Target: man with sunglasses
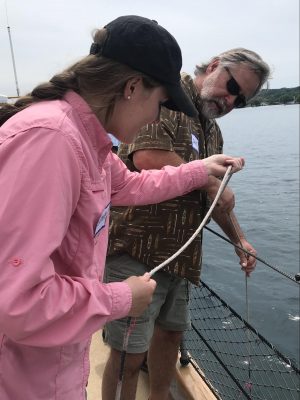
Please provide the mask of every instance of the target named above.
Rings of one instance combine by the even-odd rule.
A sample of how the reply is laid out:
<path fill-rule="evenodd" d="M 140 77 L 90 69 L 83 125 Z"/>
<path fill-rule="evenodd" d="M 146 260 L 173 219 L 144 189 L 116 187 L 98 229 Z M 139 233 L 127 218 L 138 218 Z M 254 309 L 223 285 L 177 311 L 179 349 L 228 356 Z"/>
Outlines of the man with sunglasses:
<path fill-rule="evenodd" d="M 183 163 L 222 152 L 223 142 L 221 132 L 215 120 L 237 108 L 244 107 L 249 99 L 257 93 L 269 77 L 269 67 L 258 54 L 247 49 L 239 48 L 227 51 L 213 58 L 207 63 L 196 66 L 194 79 L 186 74 L 182 74 L 182 84 L 199 112 L 198 118 L 191 118 L 182 113 L 171 111 L 162 106 L 160 123 L 145 126 L 132 145 L 121 145 L 119 155 L 131 170 L 159 169 L 166 165 L 178 166 Z M 122 400 L 131 400 L 135 398 L 138 373 L 147 351 L 150 382 L 150 400 L 168 400 L 169 388 L 175 369 L 182 334 L 190 325 L 188 307 L 190 283 L 199 285 L 202 256 L 202 232 L 183 253 L 161 271 L 152 277 L 158 282 L 151 304 L 143 316 L 137 319 L 135 327 L 131 333 L 129 339 L 122 393 Z M 140 275 L 156 266 L 173 254 L 185 243 L 199 226 L 218 190 L 220 182 L 217 178 L 211 177 L 215 184 L 209 191 L 195 191 L 179 198 L 152 206 L 121 208 L 112 209 L 109 248 L 106 270 L 107 281 L 122 280 L 131 275 Z M 120 320 L 108 324 L 105 329 L 106 341 L 111 347 L 111 353 L 104 374 L 102 395 L 104 400 L 112 400 L 117 383 L 120 366 L 120 354 L 126 329 L 126 321 Z M 247 241 L 232 210 L 234 206 L 234 195 L 227 186 L 213 213 L 213 218 L 220 226 L 231 241 L 242 246 L 251 253 L 256 254 L 255 249 Z M 256 260 L 252 257 L 247 258 L 243 252 L 236 250 L 243 270 L 248 274 L 254 269 Z"/>

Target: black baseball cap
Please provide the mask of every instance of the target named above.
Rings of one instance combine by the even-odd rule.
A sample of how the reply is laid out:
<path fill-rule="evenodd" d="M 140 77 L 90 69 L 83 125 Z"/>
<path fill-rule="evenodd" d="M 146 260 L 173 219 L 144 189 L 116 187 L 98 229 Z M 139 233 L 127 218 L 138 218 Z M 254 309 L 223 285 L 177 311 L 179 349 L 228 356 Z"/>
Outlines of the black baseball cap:
<path fill-rule="evenodd" d="M 185 92 L 181 84 L 180 72 L 182 65 L 182 57 L 180 48 L 174 37 L 154 20 L 133 15 L 119 17 L 105 26 L 107 32 L 107 36 L 103 44 L 93 43 L 90 50 L 90 54 L 101 55 L 127 65 L 135 70 L 143 73 L 153 78 L 163 85 L 167 91 L 169 99 L 164 105 L 171 110 L 180 111 L 192 117 L 198 116 L 198 113 L 191 100 Z"/>

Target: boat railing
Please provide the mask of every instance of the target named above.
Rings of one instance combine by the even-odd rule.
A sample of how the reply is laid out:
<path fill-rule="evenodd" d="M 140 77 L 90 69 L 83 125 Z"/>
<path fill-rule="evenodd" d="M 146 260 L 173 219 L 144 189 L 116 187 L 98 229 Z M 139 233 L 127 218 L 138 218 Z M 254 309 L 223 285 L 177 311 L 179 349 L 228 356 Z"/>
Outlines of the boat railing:
<path fill-rule="evenodd" d="M 201 377 L 207 384 L 218 399 L 227 400 L 249 399 L 254 400 L 300 400 L 300 370 L 294 361 L 284 355 L 243 318 L 202 280 L 201 285 L 192 289 L 190 306 L 191 318 L 191 329 L 185 332 L 181 350 L 181 364 L 185 365 L 190 362 Z M 298 277 L 285 276 L 299 284 Z M 277 272 L 281 273 L 280 269 L 276 268 Z"/>

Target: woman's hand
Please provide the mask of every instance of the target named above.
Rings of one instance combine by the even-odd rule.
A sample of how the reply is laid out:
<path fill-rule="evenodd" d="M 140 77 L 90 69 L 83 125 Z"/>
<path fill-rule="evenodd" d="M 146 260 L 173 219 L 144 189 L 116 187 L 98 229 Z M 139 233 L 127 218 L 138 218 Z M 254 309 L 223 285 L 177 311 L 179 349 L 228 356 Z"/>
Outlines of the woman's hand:
<path fill-rule="evenodd" d="M 130 311 L 128 315 L 132 317 L 136 317 L 140 316 L 151 302 L 153 293 L 156 287 L 156 281 L 151 278 L 149 273 L 146 273 L 142 276 L 132 276 L 125 280 L 131 290 L 132 294 L 132 305 Z"/>
<path fill-rule="evenodd" d="M 233 173 L 237 172 L 241 170 L 245 164 L 245 162 L 244 158 L 240 157 L 235 157 L 229 156 L 222 154 L 217 154 L 219 155 L 214 155 L 206 158 L 202 160 L 204 163 L 207 169 L 208 175 L 213 175 L 217 177 L 226 175 L 225 174 L 227 169 L 231 164 L 232 168 L 231 173 Z"/>

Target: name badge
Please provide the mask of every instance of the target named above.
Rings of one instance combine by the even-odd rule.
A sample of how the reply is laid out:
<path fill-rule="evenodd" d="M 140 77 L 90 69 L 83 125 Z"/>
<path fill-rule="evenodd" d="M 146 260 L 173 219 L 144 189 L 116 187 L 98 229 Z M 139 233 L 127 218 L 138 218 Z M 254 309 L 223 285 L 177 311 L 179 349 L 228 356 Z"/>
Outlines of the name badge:
<path fill-rule="evenodd" d="M 107 217 L 109 213 L 111 203 L 109 203 L 104 209 L 100 217 L 96 226 L 95 232 L 94 236 L 97 236 L 101 230 L 105 227 Z"/>
<path fill-rule="evenodd" d="M 197 137 L 193 132 L 192 135 L 192 146 L 195 151 L 197 151 L 198 154 L 199 152 L 199 141 Z"/>

